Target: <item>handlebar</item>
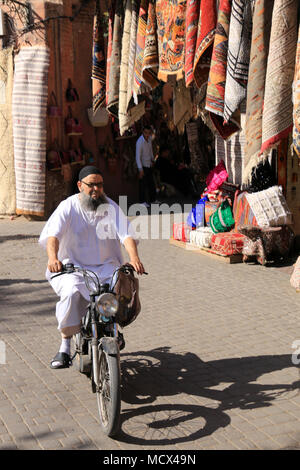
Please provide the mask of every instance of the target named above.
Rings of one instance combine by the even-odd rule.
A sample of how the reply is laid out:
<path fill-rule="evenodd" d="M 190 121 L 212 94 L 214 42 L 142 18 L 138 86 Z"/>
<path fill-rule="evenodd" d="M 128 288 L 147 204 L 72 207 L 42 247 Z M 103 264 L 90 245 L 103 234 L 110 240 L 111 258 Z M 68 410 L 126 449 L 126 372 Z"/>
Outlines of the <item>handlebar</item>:
<path fill-rule="evenodd" d="M 73 272 L 78 272 L 82 274 L 84 278 L 86 286 L 89 291 L 91 295 L 99 295 L 101 292 L 101 285 L 98 278 L 97 274 L 90 270 L 81 268 L 76 266 L 72 263 L 62 264 L 62 271 L 50 277 L 53 279 L 61 275 L 75 273 Z M 93 282 L 96 287 L 96 293 L 93 288 L 91 290 L 90 282 Z M 134 267 L 127 263 L 126 267 L 130 268 L 135 271 Z M 112 277 L 114 278 L 115 273 L 121 268 L 117 268 L 114 273 Z M 145 271 L 143 274 L 148 275 Z"/>

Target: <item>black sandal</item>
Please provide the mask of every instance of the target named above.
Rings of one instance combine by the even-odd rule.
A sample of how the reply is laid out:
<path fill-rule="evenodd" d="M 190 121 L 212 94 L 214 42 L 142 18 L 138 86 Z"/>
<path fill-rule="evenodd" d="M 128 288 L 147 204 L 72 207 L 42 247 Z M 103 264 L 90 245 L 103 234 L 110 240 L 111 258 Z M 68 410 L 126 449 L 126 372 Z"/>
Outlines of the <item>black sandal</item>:
<path fill-rule="evenodd" d="M 70 356 L 66 353 L 62 352 L 58 352 L 54 358 L 52 360 L 50 364 L 50 367 L 53 369 L 68 368 L 72 363 Z M 57 363 L 59 364 L 54 365 L 52 364 Z"/>

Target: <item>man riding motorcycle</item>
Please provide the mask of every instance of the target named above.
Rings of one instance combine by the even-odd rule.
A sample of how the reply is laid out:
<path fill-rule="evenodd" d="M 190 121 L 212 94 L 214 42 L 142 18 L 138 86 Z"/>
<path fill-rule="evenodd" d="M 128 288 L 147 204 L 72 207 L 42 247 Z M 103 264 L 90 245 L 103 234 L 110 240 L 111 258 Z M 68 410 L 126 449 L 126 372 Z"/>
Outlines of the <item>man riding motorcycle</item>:
<path fill-rule="evenodd" d="M 56 315 L 62 339 L 60 349 L 51 362 L 51 369 L 70 367 L 70 343 L 72 336 L 80 331 L 81 325 L 81 319 L 85 314 L 89 299 L 89 294 L 81 274 L 73 273 L 66 276 L 58 276 L 52 279 L 53 274 L 62 271 L 62 262 L 70 262 L 80 267 L 94 271 L 98 276 L 102 283 L 109 282 L 116 268 L 123 264 L 121 249 L 122 242 L 129 256 L 129 262 L 138 274 L 144 274 L 144 267 L 139 258 L 135 235 L 126 217 L 118 205 L 104 194 L 103 175 L 95 166 L 86 166 L 80 170 L 78 184 L 79 194 L 72 195 L 60 203 L 47 222 L 42 231 L 38 242 L 47 250 L 48 262 L 46 277 L 61 300 L 56 304 Z"/>

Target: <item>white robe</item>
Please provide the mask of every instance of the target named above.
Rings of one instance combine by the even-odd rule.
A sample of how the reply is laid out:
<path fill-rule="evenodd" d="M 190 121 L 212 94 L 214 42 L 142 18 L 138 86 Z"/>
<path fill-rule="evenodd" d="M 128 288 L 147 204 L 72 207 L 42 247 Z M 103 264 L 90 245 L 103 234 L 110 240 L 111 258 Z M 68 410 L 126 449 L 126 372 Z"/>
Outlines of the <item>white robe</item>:
<path fill-rule="evenodd" d="M 117 204 L 108 197 L 108 204 L 100 205 L 96 211 L 86 211 L 81 208 L 78 193 L 62 201 L 44 226 L 38 242 L 46 249 L 48 237 L 56 237 L 59 241 L 58 259 L 64 263 L 69 262 L 86 269 L 90 269 L 97 274 L 101 283 L 109 282 L 115 269 L 124 263 L 120 246 L 128 236 L 137 239 L 127 218 Z M 46 269 L 46 277 L 60 299 L 56 306 L 56 315 L 58 322 L 58 329 L 67 334 L 74 334 L 72 328 L 79 325 L 89 300 L 89 293 L 82 276 L 78 273 L 62 275 L 51 279 L 55 274 Z"/>

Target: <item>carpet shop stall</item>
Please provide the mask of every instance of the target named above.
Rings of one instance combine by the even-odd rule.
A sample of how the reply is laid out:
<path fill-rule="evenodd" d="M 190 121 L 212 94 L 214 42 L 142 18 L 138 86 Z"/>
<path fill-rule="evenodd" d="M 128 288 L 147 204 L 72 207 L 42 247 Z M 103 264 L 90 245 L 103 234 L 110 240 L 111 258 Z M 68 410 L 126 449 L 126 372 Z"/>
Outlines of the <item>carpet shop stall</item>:
<path fill-rule="evenodd" d="M 107 192 L 117 199 L 118 195 L 129 194 L 132 202 L 137 200 L 138 177 L 135 162 L 135 142 L 146 124 L 151 124 L 155 133 L 154 154 L 158 154 L 162 147 L 168 147 L 176 166 L 184 164 L 192 174 L 198 192 L 195 201 L 199 200 L 188 220 L 193 244 L 199 244 L 203 233 L 203 240 L 210 239 L 211 246 L 203 248 L 229 252 L 246 240 L 250 248 L 242 256 L 255 256 L 262 264 L 266 262 L 271 245 L 289 245 L 294 234 L 300 236 L 300 31 L 299 26 L 300 6 L 297 0 L 61 0 L 54 3 L 44 2 L 43 14 L 24 15 L 30 23 L 27 33 L 37 37 L 42 23 L 44 34 L 42 41 L 26 41 L 27 35 L 18 34 L 24 39 L 13 50 L 14 76 L 11 58 L 3 55 L 2 63 L 11 72 L 4 80 L 10 80 L 12 105 L 4 104 L 2 111 L 13 116 L 11 133 L 6 135 L 7 142 L 13 142 L 14 155 L 8 154 L 15 171 L 16 193 L 15 211 L 21 214 L 48 215 L 72 188 L 76 174 L 83 164 L 93 162 L 104 172 Z M 36 86 L 39 99 L 32 104 L 32 86 Z M 34 111 L 36 119 L 28 125 L 30 109 Z M 6 202 L 7 210 L 2 203 L 1 211 L 12 211 L 12 204 Z M 45 210 L 46 200 L 53 198 L 52 205 Z M 14 0 L 6 0 L 1 7 L 5 9 Z M 21 81 L 24 74 L 30 78 L 27 82 Z M 38 73 L 38 82 L 34 83 L 34 72 Z M 27 2 L 27 9 L 37 2 Z M 188 239 L 187 232 L 180 241 Z M 180 238 L 175 227 L 175 238 Z"/>

